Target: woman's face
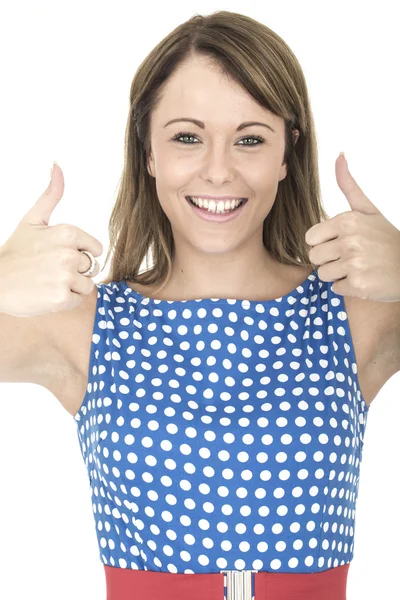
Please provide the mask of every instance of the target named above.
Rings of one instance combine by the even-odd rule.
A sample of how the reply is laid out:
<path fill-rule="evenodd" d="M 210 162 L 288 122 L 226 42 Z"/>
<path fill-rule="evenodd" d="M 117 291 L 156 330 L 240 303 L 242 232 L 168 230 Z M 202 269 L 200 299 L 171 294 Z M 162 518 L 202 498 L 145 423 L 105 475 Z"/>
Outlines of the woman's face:
<path fill-rule="evenodd" d="M 176 249 L 193 247 L 204 253 L 222 253 L 229 252 L 254 239 L 255 235 L 262 236 L 263 221 L 268 215 L 275 200 L 279 182 L 286 177 L 286 165 L 282 164 L 285 146 L 284 133 L 284 120 L 261 107 L 237 84 L 223 76 L 205 59 L 197 59 L 180 67 L 167 82 L 163 97 L 151 117 L 151 150 L 148 168 L 150 173 L 155 179 L 158 197 L 162 208 L 171 223 Z M 199 217 L 185 197 L 207 195 L 215 197 L 228 195 L 249 200 L 235 219 L 224 222 L 209 221 Z M 179 121 L 167 125 L 172 120 L 181 118 L 196 119 L 205 125 Z M 247 126 L 238 131 L 239 125 L 250 120 L 266 124 Z M 190 137 L 185 136 L 174 139 L 182 131 L 189 132 Z M 248 136 L 261 136 L 263 142 L 258 141 Z"/>

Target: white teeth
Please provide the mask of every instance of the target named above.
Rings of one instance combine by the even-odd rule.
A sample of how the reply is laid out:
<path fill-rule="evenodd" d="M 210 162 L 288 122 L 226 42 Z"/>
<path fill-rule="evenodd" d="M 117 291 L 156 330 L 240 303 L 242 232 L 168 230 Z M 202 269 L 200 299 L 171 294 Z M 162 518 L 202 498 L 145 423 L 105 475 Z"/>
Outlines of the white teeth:
<path fill-rule="evenodd" d="M 224 200 L 217 201 L 213 199 L 203 199 L 200 197 L 189 197 L 190 201 L 194 204 L 199 207 L 207 210 L 214 213 L 222 213 L 229 212 L 235 209 L 242 203 L 244 199 L 237 199 L 222 201 Z"/>

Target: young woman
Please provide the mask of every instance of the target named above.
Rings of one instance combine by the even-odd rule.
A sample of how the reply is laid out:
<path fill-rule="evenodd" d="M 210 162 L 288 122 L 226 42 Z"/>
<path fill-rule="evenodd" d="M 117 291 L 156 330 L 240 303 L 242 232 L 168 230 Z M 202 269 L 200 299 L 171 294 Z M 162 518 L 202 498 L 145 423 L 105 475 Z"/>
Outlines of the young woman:
<path fill-rule="evenodd" d="M 10 341 L 0 360 L 1 381 L 33 381 L 50 389 L 76 421 L 78 438 L 89 477 L 100 559 L 105 567 L 108 600 L 136 599 L 173 600 L 273 599 L 345 600 L 348 568 L 353 558 L 355 514 L 364 436 L 370 402 L 399 365 L 388 342 L 393 306 L 335 294 L 331 282 L 319 279 L 318 266 L 310 261 L 305 235 L 312 226 L 328 218 L 321 203 L 315 129 L 303 71 L 292 51 L 278 35 L 260 22 L 238 13 L 222 11 L 206 16 L 197 15 L 180 25 L 156 46 L 138 68 L 131 86 L 123 176 L 109 227 L 112 258 L 109 278 L 94 284 L 91 278 L 100 272 L 94 257 L 102 254 L 101 242 L 70 224 L 48 227 L 48 221 L 65 188 L 61 167 L 55 164 L 50 185 L 1 250 L 0 334 Z"/>

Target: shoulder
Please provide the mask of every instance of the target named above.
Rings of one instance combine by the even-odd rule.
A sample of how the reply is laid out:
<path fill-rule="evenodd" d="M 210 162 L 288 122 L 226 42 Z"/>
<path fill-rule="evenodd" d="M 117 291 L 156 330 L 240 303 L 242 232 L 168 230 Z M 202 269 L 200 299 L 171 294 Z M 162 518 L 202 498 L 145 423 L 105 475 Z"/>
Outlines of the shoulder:
<path fill-rule="evenodd" d="M 108 310 L 114 308 L 118 302 L 118 298 L 122 292 L 120 287 L 118 288 L 105 282 L 97 282 L 91 293 L 85 296 L 79 306 L 75 309 L 65 312 L 60 319 L 60 325 L 57 333 L 58 347 L 60 353 L 75 372 L 77 377 L 82 377 L 87 379 L 92 338 L 97 326 L 103 328 L 103 317 L 107 318 Z"/>

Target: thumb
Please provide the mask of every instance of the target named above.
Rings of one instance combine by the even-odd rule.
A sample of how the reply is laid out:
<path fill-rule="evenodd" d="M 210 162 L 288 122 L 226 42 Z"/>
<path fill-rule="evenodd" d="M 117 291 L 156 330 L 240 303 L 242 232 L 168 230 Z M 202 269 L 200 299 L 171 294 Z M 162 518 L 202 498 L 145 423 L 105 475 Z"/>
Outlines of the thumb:
<path fill-rule="evenodd" d="M 49 185 L 32 207 L 25 215 L 21 221 L 34 225 L 48 225 L 51 216 L 63 195 L 64 191 L 64 178 L 62 170 L 58 164 L 54 163 L 51 177 Z"/>

